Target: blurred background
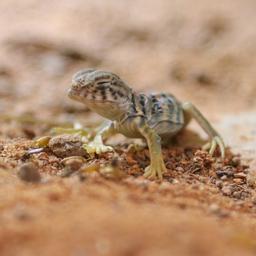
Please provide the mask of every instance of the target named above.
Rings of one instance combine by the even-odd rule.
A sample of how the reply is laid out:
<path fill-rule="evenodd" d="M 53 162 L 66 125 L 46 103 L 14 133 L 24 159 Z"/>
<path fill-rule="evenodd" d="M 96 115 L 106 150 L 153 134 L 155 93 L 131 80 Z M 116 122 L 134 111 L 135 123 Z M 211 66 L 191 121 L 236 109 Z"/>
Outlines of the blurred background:
<path fill-rule="evenodd" d="M 140 91 L 165 91 L 173 93 L 182 100 L 189 100 L 205 110 L 213 119 L 216 114 L 229 112 L 251 110 L 255 107 L 256 83 L 255 63 L 256 59 L 256 45 L 255 14 L 256 4 L 254 0 L 191 1 L 187 0 L 170 1 L 166 0 L 136 0 L 124 1 L 110 0 L 106 1 L 100 0 L 47 0 L 43 1 L 31 0 L 1 0 L 0 5 L 1 14 L 0 19 L 0 112 L 14 114 L 33 113 L 50 116 L 74 107 L 82 108 L 69 100 L 66 95 L 73 73 L 82 68 L 94 67 L 112 71 L 118 74 L 134 88 Z"/>
<path fill-rule="evenodd" d="M 248 164 L 254 172 L 251 176 L 254 184 L 256 177 L 256 25 L 256 0 L 43 0 L 0 0 L 0 251 L 0 255 L 75 255 L 139 255 L 255 255 L 256 205 L 255 189 L 247 186 L 246 173 L 234 173 L 241 176 L 228 177 L 236 171 L 247 170 Z M 218 161 L 213 169 L 207 155 L 203 158 L 186 150 L 185 142 L 195 146 L 190 132 L 184 133 L 178 149 L 172 146 L 164 150 L 165 160 L 169 161 L 170 179 L 160 184 L 143 179 L 140 174 L 134 175 L 132 167 L 142 168 L 148 160 L 146 148 L 138 154 L 126 152 L 127 140 L 117 148 L 117 153 L 131 173 L 125 181 L 114 181 L 97 176 L 90 178 L 79 174 L 65 178 L 60 175 L 64 168 L 62 159 L 46 151 L 29 157 L 27 150 L 34 146 L 32 139 L 49 134 L 50 127 L 80 120 L 83 125 L 88 126 L 92 123 L 102 121 L 102 118 L 92 113 L 83 105 L 72 101 L 67 97 L 72 75 L 80 69 L 92 67 L 111 71 L 117 74 L 137 91 L 150 92 L 171 92 L 182 101 L 192 101 L 217 129 L 233 152 L 241 154 L 242 164 L 238 156 L 229 159 L 224 168 Z M 25 161 L 34 161 L 43 178 L 41 184 L 25 184 L 17 178 L 17 171 Z M 100 156 L 96 156 L 96 163 L 109 164 L 113 157 L 111 152 L 107 160 Z M 187 171 L 181 167 L 184 162 L 179 154 L 187 155 Z M 195 138 L 205 133 L 196 126 Z M 215 166 L 221 175 L 216 177 Z M 207 166 L 208 170 L 202 171 L 202 165 Z"/>

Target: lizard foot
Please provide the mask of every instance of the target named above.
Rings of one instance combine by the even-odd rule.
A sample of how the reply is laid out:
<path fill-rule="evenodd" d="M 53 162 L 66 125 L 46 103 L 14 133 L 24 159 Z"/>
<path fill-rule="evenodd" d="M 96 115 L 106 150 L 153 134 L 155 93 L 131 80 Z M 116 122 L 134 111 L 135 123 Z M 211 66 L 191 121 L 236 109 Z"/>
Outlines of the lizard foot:
<path fill-rule="evenodd" d="M 163 178 L 163 173 L 167 172 L 166 171 L 166 168 L 164 162 L 162 161 L 158 161 L 157 163 L 153 163 L 149 166 L 145 168 L 144 178 L 145 177 L 151 179 L 156 179 L 158 177 L 161 181 Z"/>
<path fill-rule="evenodd" d="M 107 152 L 114 151 L 114 150 L 111 146 L 107 146 L 101 143 L 91 142 L 88 144 L 84 144 L 83 147 L 87 152 L 89 154 L 95 154 L 93 153 L 99 154 Z"/>
<path fill-rule="evenodd" d="M 220 136 L 216 136 L 214 137 L 213 137 L 211 141 L 206 144 L 201 148 L 204 150 L 209 150 L 209 154 L 212 156 L 218 146 L 220 148 L 221 156 L 222 160 L 225 156 L 225 145 L 221 137 Z"/>

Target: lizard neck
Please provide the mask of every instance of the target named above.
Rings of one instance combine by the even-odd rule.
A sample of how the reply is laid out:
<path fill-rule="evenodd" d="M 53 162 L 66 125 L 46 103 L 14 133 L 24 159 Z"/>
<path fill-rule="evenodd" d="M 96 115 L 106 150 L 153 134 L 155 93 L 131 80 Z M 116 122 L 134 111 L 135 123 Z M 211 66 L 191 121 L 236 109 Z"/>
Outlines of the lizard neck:
<path fill-rule="evenodd" d="M 131 100 L 133 97 L 133 92 L 130 92 L 130 93 L 126 99 L 122 99 L 122 101 L 116 101 L 114 102 L 105 100 L 103 101 L 87 101 L 85 104 L 94 112 L 95 112 L 105 118 L 114 121 L 119 121 L 123 119 L 127 116 L 130 111 L 131 105 Z"/>

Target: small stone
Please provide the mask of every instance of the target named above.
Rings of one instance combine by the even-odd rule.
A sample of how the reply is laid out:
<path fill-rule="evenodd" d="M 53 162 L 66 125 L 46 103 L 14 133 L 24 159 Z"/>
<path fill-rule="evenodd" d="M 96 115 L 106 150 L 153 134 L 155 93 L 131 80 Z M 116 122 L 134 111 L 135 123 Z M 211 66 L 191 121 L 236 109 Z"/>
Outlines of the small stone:
<path fill-rule="evenodd" d="M 180 181 L 176 179 L 172 179 L 171 182 L 173 184 L 178 184 L 179 182 Z"/>
<path fill-rule="evenodd" d="M 224 218 L 229 217 L 229 212 L 225 210 L 220 208 L 220 206 L 214 203 L 210 205 L 209 208 L 210 213 L 214 214 L 221 218 Z"/>
<path fill-rule="evenodd" d="M 247 175 L 245 173 L 241 172 L 237 173 L 235 173 L 234 176 L 236 178 L 246 179 Z"/>
<path fill-rule="evenodd" d="M 50 136 L 45 136 L 41 137 L 35 140 L 35 146 L 40 148 L 47 147 L 51 138 Z"/>
<path fill-rule="evenodd" d="M 159 189 L 162 190 L 168 190 L 170 187 L 170 183 L 165 181 L 164 181 L 159 185 Z"/>
<path fill-rule="evenodd" d="M 82 166 L 81 167 L 79 170 L 80 173 L 88 174 L 95 173 L 99 173 L 100 171 L 101 166 L 100 165 L 98 162 L 93 162 L 95 163 L 85 164 Z"/>
<path fill-rule="evenodd" d="M 220 209 L 219 205 L 218 205 L 214 203 L 209 206 L 209 210 L 210 212 L 215 214 L 219 213 Z"/>
<path fill-rule="evenodd" d="M 230 186 L 224 186 L 221 191 L 222 191 L 223 195 L 228 196 L 230 196 L 231 195 L 233 191 L 232 192 L 232 187 Z"/>
<path fill-rule="evenodd" d="M 216 175 L 220 178 L 224 176 L 231 177 L 233 177 L 234 173 L 234 167 L 230 166 L 227 166 L 223 167 L 223 168 L 216 171 Z"/>
<path fill-rule="evenodd" d="M 39 172 L 37 167 L 32 163 L 26 163 L 22 165 L 21 166 L 18 172 L 18 177 L 22 180 L 26 182 L 37 183 L 41 181 L 41 176 Z"/>
<path fill-rule="evenodd" d="M 215 184 L 217 187 L 221 189 L 223 186 L 223 182 L 219 180 L 217 180 Z"/>
<path fill-rule="evenodd" d="M 232 159 L 231 165 L 234 167 L 237 167 L 240 163 L 241 161 L 239 156 L 234 156 Z"/>
<path fill-rule="evenodd" d="M 199 84 L 204 85 L 209 85 L 213 83 L 211 76 L 210 78 L 208 74 L 202 73 L 197 73 L 199 74 L 195 74 L 195 79 Z"/>
<path fill-rule="evenodd" d="M 242 191 L 241 194 L 241 198 L 245 199 L 246 198 L 250 195 L 247 191 Z"/>
<path fill-rule="evenodd" d="M 184 168 L 180 166 L 178 166 L 177 168 L 176 166 L 176 171 L 183 173 L 184 172 Z"/>
<path fill-rule="evenodd" d="M 222 181 L 228 180 L 226 179 L 229 178 L 225 175 L 224 174 L 221 178 Z"/>
<path fill-rule="evenodd" d="M 240 191 L 236 191 L 234 192 L 233 192 L 232 196 L 237 199 L 241 199 L 242 193 Z"/>
<path fill-rule="evenodd" d="M 133 181 L 133 185 L 134 184 L 138 186 L 143 188 L 147 188 L 149 186 L 150 182 L 149 180 L 144 178 L 145 177 L 139 177 Z"/>
<path fill-rule="evenodd" d="M 85 163 L 85 159 L 83 157 L 79 156 L 70 156 L 72 157 L 67 157 L 62 160 L 61 163 L 65 165 L 65 166 L 70 168 L 70 169 L 74 171 L 79 170 L 84 163 Z"/>
<path fill-rule="evenodd" d="M 27 221 L 31 219 L 32 217 L 32 216 L 28 210 L 25 205 L 19 204 L 16 206 L 15 206 L 13 214 L 15 218 L 16 218 L 21 221 Z"/>
<path fill-rule="evenodd" d="M 34 149 L 30 149 L 26 152 L 28 155 L 37 154 L 45 151 L 45 149 L 43 148 L 36 148 Z"/>
<path fill-rule="evenodd" d="M 230 217 L 230 213 L 226 210 L 220 210 L 219 214 L 218 212 L 218 217 L 223 218 L 225 218 Z"/>
<path fill-rule="evenodd" d="M 243 182 L 243 180 L 239 178 L 234 178 L 233 181 L 237 184 L 242 184 Z"/>

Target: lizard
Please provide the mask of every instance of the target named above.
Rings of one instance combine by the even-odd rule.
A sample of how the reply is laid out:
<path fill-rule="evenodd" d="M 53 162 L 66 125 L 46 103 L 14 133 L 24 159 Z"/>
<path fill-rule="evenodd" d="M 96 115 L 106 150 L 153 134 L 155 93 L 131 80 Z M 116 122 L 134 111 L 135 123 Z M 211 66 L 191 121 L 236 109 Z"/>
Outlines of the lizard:
<path fill-rule="evenodd" d="M 225 145 L 223 139 L 197 108 L 191 102 L 180 102 L 176 97 L 169 93 L 152 93 L 148 95 L 136 92 L 117 75 L 111 72 L 94 69 L 81 70 L 74 74 L 72 80 L 68 95 L 72 99 L 85 104 L 89 109 L 107 119 L 97 132 L 93 140 L 88 144 L 84 144 L 84 149 L 89 153 L 95 153 L 100 154 L 114 149 L 104 144 L 104 140 L 114 134 L 119 133 L 131 138 L 144 138 L 148 144 L 150 159 L 150 165 L 145 168 L 144 176 L 150 179 L 158 178 L 162 181 L 166 168 L 162 154 L 161 142 L 167 141 L 174 136 L 180 131 L 185 128 L 193 117 L 201 127 L 209 136 L 210 140 L 207 144 L 203 146 L 203 150 L 209 150 L 211 156 L 219 146 L 222 159 L 225 157 Z"/>

